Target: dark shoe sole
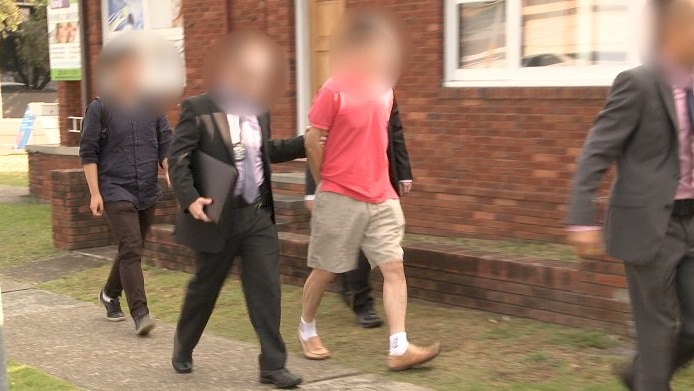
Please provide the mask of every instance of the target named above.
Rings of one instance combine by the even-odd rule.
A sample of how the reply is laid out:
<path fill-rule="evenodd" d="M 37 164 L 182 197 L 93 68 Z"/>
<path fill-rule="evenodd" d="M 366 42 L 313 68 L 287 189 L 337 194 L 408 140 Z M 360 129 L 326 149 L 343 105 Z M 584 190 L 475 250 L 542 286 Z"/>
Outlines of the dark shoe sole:
<path fill-rule="evenodd" d="M 124 316 L 120 317 L 116 317 L 116 318 L 106 316 L 106 319 L 111 322 L 120 322 L 125 320 L 127 318 Z"/>
<path fill-rule="evenodd" d="M 125 317 L 124 313 L 122 316 L 116 317 L 110 317 L 107 315 L 106 314 L 106 319 L 111 322 L 117 322 L 124 321 L 126 317 Z M 100 291 L 99 293 L 98 300 L 99 304 L 103 306 L 104 306 L 104 302 L 102 298 L 102 295 L 103 291 Z"/>
<path fill-rule="evenodd" d="M 365 329 L 378 328 L 382 326 L 383 324 L 383 320 L 376 322 L 365 323 L 358 321 L 357 320 L 357 325 Z"/>
<path fill-rule="evenodd" d="M 181 369 L 176 366 L 173 362 L 173 359 L 172 362 L 172 366 L 176 373 L 183 374 L 188 374 L 193 372 L 193 368 L 192 367 L 184 369 Z"/>
<path fill-rule="evenodd" d="M 150 321 L 149 323 L 141 327 L 140 329 L 136 330 L 136 334 L 142 337 L 147 336 L 150 332 L 156 328 L 156 324 L 154 321 Z"/>
<path fill-rule="evenodd" d="M 261 376 L 260 381 L 261 384 L 266 384 L 266 385 L 270 384 L 274 385 L 277 389 L 287 389 L 294 388 L 301 384 L 302 383 L 302 379 L 298 379 L 294 382 L 286 384 L 280 385 L 275 384 L 271 379 L 263 378 Z"/>

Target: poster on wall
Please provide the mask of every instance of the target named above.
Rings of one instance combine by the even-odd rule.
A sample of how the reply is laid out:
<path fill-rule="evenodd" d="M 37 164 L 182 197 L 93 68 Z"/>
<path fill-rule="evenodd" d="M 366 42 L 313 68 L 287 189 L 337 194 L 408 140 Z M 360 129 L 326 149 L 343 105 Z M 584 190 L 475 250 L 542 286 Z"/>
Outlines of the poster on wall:
<path fill-rule="evenodd" d="M 47 18 L 49 38 L 49 52 L 51 75 L 51 79 L 56 81 L 77 80 L 81 80 L 81 63 L 82 59 L 80 37 L 79 4 L 78 0 L 51 0 L 47 9 Z"/>
<path fill-rule="evenodd" d="M 181 0 L 102 0 L 103 41 L 105 45 L 120 33 L 131 30 L 143 30 L 155 32 L 173 43 L 184 58 L 184 41 L 183 18 L 181 10 Z"/>

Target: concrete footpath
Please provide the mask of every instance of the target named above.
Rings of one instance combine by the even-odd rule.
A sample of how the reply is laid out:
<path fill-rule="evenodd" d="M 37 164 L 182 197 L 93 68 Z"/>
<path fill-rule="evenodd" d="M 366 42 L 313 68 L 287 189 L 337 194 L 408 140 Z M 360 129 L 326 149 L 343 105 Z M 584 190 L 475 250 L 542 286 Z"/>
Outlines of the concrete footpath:
<path fill-rule="evenodd" d="M 7 277 L 1 277 L 5 321 L 4 330 L 8 355 L 11 359 L 43 370 L 87 390 L 169 391 L 174 390 L 266 390 L 272 388 L 258 384 L 257 346 L 205 333 L 195 353 L 195 371 L 188 375 L 177 375 L 170 366 L 170 359 L 174 326 L 160 323 L 152 335 L 143 339 L 133 336 L 132 321 L 112 323 L 103 320 L 103 309 L 96 304 L 82 302 L 37 288 L 34 284 Z M 400 383 L 326 362 L 308 361 L 292 353 L 287 367 L 304 378 L 303 390 L 340 391 L 350 390 L 361 391 L 426 391 L 427 389 L 409 384 Z"/>

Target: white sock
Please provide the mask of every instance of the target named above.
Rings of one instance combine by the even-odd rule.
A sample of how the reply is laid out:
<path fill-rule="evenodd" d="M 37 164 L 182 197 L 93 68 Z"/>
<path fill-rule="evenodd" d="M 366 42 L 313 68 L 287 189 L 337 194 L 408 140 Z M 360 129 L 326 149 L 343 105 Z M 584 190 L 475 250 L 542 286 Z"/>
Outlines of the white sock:
<path fill-rule="evenodd" d="M 393 356 L 402 356 L 407 352 L 409 345 L 406 332 L 400 332 L 394 334 L 390 336 L 390 350 L 389 354 Z"/>
<path fill-rule="evenodd" d="M 307 341 L 312 338 L 318 336 L 317 334 L 316 321 L 310 322 L 306 322 L 302 316 L 299 328 L 299 332 L 300 336 L 303 341 Z"/>
<path fill-rule="evenodd" d="M 109 297 L 102 291 L 102 299 L 106 302 L 108 303 L 109 302 L 113 300 L 113 299 Z"/>

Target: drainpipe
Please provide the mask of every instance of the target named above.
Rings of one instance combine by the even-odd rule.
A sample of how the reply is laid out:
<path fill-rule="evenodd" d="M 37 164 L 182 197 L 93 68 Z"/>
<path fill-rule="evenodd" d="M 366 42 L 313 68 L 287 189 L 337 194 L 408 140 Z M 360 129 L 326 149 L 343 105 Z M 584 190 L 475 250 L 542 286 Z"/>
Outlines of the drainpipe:
<path fill-rule="evenodd" d="M 79 8 L 81 51 L 81 78 L 80 82 L 81 86 L 81 97 L 82 109 L 79 115 L 80 116 L 85 112 L 88 105 L 91 100 L 90 93 L 91 93 L 91 89 L 89 85 L 91 81 L 89 69 L 90 69 L 89 43 L 88 28 L 86 27 L 87 21 L 86 14 L 86 0 L 79 0 Z"/>

